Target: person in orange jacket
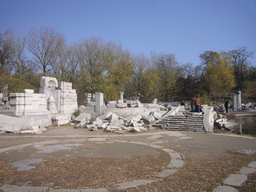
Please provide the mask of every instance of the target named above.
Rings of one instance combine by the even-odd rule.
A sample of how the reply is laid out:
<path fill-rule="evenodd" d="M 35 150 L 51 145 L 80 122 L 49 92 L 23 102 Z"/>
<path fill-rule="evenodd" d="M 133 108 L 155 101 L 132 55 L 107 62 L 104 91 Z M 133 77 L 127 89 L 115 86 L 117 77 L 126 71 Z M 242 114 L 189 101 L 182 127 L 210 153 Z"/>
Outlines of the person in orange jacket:
<path fill-rule="evenodd" d="M 194 101 L 195 110 L 196 112 L 200 112 L 201 110 L 201 101 L 196 95 Z"/>

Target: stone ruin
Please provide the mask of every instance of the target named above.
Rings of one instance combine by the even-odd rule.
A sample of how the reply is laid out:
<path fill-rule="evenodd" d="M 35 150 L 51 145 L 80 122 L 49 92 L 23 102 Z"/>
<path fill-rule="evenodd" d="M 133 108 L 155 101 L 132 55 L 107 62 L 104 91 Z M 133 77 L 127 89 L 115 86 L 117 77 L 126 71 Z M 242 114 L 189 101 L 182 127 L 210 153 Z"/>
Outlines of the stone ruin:
<path fill-rule="evenodd" d="M 123 96 L 124 92 L 120 92 L 120 97 L 118 101 L 108 101 L 105 106 L 103 93 L 95 93 L 95 106 L 92 108 L 87 108 L 83 106 L 79 106 L 80 115 L 76 117 L 72 125 L 75 125 L 75 128 L 87 128 L 91 131 L 95 131 L 99 129 L 102 129 L 107 132 L 123 133 L 126 132 L 137 132 L 146 131 L 155 127 L 159 127 L 166 130 L 184 130 L 213 132 L 215 112 L 213 111 L 213 107 L 204 105 L 203 109 L 203 113 L 199 113 L 197 114 L 188 112 L 184 107 L 177 104 L 169 104 L 165 105 L 158 103 L 156 97 L 152 103 L 140 103 L 138 99 L 128 100 L 124 101 Z"/>
<path fill-rule="evenodd" d="M 69 123 L 72 115 L 78 107 L 77 102 L 77 97 L 76 90 L 72 88 L 72 83 L 66 82 L 58 82 L 56 78 L 50 77 L 42 76 L 40 80 L 40 88 L 39 93 L 34 93 L 34 89 L 24 89 L 24 93 L 9 93 L 10 100 L 5 103 L 0 105 L 0 119 L 2 123 L 0 130 L 10 132 L 18 132 L 29 129 L 31 130 L 46 126 L 53 124 L 60 125 Z"/>
<path fill-rule="evenodd" d="M 118 101 L 104 101 L 104 97 L 103 93 L 97 92 L 94 94 L 86 93 L 86 106 L 81 105 L 78 109 L 76 89 L 72 89 L 72 83 L 66 82 L 58 82 L 56 78 L 42 76 L 40 82 L 40 88 L 39 93 L 34 93 L 33 89 L 25 89 L 23 93 L 10 93 L 9 100 L 3 99 L 4 95 L 0 93 L 1 101 L 5 100 L 5 103 L 0 103 L 0 122 L 1 120 L 0 130 L 10 132 L 21 132 L 25 133 L 38 131 L 40 127 L 48 126 L 52 124 L 57 125 L 64 125 L 70 123 L 76 128 L 82 127 L 94 131 L 99 129 L 103 129 L 107 132 L 123 133 L 128 131 L 137 132 L 146 131 L 152 129 L 156 126 L 166 130 L 184 130 L 213 132 L 214 122 L 216 119 L 216 113 L 211 106 L 203 105 L 203 113 L 191 113 L 182 106 L 176 103 L 170 103 L 164 104 L 158 103 L 156 98 L 150 103 L 141 103 L 138 98 L 128 99 L 124 100 L 124 93 L 120 92 Z M 80 114 L 77 118 L 72 114 L 79 109 Z M 239 101 L 239 95 L 236 100 L 234 95 L 234 101 Z"/>

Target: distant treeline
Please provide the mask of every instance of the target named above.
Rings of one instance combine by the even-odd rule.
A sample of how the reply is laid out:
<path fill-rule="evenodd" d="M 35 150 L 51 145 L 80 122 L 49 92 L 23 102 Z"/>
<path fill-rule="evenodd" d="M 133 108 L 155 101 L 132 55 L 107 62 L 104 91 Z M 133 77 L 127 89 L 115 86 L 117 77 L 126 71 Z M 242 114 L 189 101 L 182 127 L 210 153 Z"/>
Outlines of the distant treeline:
<path fill-rule="evenodd" d="M 200 97 L 203 103 L 208 103 L 212 101 L 221 102 L 223 98 L 231 98 L 234 91 L 238 90 L 242 90 L 242 95 L 252 99 L 256 97 L 256 67 L 249 62 L 254 53 L 245 47 L 241 47 L 236 50 L 232 50 L 228 52 L 222 52 L 206 51 L 199 56 L 202 62 L 196 65 L 190 63 L 184 64 L 178 64 L 173 53 L 156 53 L 152 52 L 150 56 L 146 56 L 143 54 L 134 54 L 130 51 L 123 48 L 121 44 L 117 44 L 109 41 L 105 41 L 101 38 L 97 37 L 82 40 L 79 42 L 68 44 L 63 35 L 50 28 L 43 27 L 31 29 L 27 35 L 22 37 L 9 30 L 4 33 L 0 34 L 0 89 L 4 85 L 8 85 L 8 92 L 22 92 L 24 88 L 31 88 L 38 92 L 40 83 L 40 76 L 44 75 L 55 77 L 60 81 L 68 81 L 73 83 L 73 88 L 77 89 L 79 105 L 84 104 L 85 93 L 103 92 L 106 100 L 118 100 L 118 92 L 125 92 L 124 98 L 140 97 L 141 102 L 151 102 L 155 97 L 160 101 L 165 102 L 185 100 L 190 101 L 196 94 Z"/>

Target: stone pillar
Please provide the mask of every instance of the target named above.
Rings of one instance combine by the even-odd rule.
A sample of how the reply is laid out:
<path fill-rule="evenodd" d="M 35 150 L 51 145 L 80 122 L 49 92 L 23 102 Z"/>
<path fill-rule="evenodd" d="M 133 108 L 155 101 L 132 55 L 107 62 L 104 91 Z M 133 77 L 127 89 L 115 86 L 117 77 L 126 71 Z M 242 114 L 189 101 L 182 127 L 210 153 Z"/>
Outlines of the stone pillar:
<path fill-rule="evenodd" d="M 124 92 L 119 92 L 119 100 L 117 102 L 118 104 L 122 104 L 123 102 L 123 98 Z"/>
<path fill-rule="evenodd" d="M 233 96 L 233 105 L 234 111 L 240 111 L 242 109 L 241 100 L 241 91 L 238 91 L 234 93 Z"/>
<path fill-rule="evenodd" d="M 99 114 L 102 113 L 104 102 L 104 97 L 103 93 L 99 92 L 96 92 L 95 95 L 95 113 Z"/>

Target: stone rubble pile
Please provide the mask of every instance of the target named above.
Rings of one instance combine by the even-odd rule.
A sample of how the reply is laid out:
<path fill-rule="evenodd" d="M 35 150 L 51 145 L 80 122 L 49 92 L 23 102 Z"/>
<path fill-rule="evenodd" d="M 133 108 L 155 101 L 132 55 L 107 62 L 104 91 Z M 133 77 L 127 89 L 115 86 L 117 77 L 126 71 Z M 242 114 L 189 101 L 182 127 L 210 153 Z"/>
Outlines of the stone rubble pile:
<path fill-rule="evenodd" d="M 99 129 L 102 129 L 107 132 L 125 133 L 126 132 L 138 132 L 147 131 L 146 125 L 151 123 L 161 118 L 166 112 L 167 111 L 150 111 L 150 112 L 145 110 L 143 113 L 132 114 L 125 117 L 120 115 L 118 115 L 112 112 L 108 112 L 102 115 L 95 118 L 92 117 L 91 114 L 87 113 L 82 113 L 77 117 L 76 117 L 74 121 L 75 125 L 75 128 L 87 128 L 91 131 L 95 131 Z"/>
<path fill-rule="evenodd" d="M 236 121 L 229 120 L 225 118 L 220 118 L 221 119 L 218 119 L 214 122 L 218 124 L 219 124 L 220 127 L 228 130 L 231 130 L 237 127 L 238 125 L 238 123 L 234 122 Z"/>

